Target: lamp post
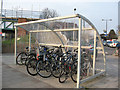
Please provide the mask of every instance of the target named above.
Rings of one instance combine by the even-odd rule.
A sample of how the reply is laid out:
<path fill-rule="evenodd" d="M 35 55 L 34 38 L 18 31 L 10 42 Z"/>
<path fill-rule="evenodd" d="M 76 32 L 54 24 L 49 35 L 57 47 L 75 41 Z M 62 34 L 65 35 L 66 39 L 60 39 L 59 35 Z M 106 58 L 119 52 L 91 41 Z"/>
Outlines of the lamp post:
<path fill-rule="evenodd" d="M 108 22 L 108 21 L 112 21 L 112 19 L 103 19 L 101 20 L 106 22 L 106 34 L 107 34 Z"/>

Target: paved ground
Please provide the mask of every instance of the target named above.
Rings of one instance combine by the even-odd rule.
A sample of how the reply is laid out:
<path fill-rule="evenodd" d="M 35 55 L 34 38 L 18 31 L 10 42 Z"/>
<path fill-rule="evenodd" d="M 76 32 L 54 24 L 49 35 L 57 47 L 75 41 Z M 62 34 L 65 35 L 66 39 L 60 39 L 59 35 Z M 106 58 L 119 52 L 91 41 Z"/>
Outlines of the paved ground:
<path fill-rule="evenodd" d="M 53 77 L 47 78 L 47 79 L 39 77 L 41 76 L 36 76 L 34 77 L 27 74 L 26 69 L 24 66 L 19 66 L 14 64 L 14 58 L 13 54 L 4 54 L 2 57 L 3 64 L 2 67 L 2 88 L 75 88 L 76 86 L 76 84 L 74 83 L 69 79 L 66 83 L 62 84 L 57 81 L 59 80 Z M 84 87 L 91 88 L 118 88 L 118 57 L 109 55 L 107 57 L 107 72 L 106 77 L 104 77 L 102 76 L 91 81 L 84 84 L 83 85 Z"/>
<path fill-rule="evenodd" d="M 116 48 L 112 48 L 105 46 L 104 47 L 105 51 L 107 55 L 113 55 L 114 52 Z"/>
<path fill-rule="evenodd" d="M 25 71 L 24 67 L 21 67 L 21 71 L 19 71 L 20 67 L 15 65 L 14 62 L 14 56 L 11 54 L 5 54 L 7 55 L 3 55 L 2 61 L 3 59 L 2 70 L 2 88 L 54 88 L 54 86 L 52 86 L 44 82 L 43 82 L 40 80 L 34 78 L 25 73 L 21 72 L 23 68 L 23 71 Z"/>
<path fill-rule="evenodd" d="M 18 71 L 17 70 L 12 68 L 8 66 L 3 64 L 3 70 L 4 70 L 2 74 L 3 74 L 2 78 L 3 80 L 2 87 L 5 88 L 54 88 L 54 86 L 52 86 L 39 80 L 32 78 L 34 77 L 28 76 L 28 75 Z"/>

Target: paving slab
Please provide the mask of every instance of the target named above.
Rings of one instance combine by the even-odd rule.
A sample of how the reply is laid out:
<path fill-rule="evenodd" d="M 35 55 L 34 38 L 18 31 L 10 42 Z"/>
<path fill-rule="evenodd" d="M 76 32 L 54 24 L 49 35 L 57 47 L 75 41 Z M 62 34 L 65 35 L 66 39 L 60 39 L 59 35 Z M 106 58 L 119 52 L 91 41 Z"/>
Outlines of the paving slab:
<path fill-rule="evenodd" d="M 15 69 L 10 67 L 10 66 L 5 65 L 1 66 L 3 67 L 2 78 L 2 88 L 54 88 L 54 86 L 52 86 L 39 80 L 35 79 L 32 77 L 19 71 Z"/>
<path fill-rule="evenodd" d="M 68 81 L 62 84 L 57 81 L 59 80 L 53 77 L 47 78 L 48 79 L 44 78 L 43 78 L 38 75 L 33 77 L 33 76 L 28 75 L 27 70 L 26 72 L 26 67 L 24 66 L 15 65 L 14 55 L 12 54 L 4 54 L 2 60 L 3 58 L 3 73 L 2 71 L 3 78 L 2 76 L 3 80 L 3 84 L 2 84 L 4 88 L 19 88 L 17 87 L 22 88 L 76 88 L 76 83 L 75 83 L 70 79 L 66 80 Z M 87 88 L 118 88 L 118 57 L 110 55 L 108 55 L 107 58 L 107 71 L 106 76 L 101 76 L 90 81 L 83 84 L 84 87 Z"/>

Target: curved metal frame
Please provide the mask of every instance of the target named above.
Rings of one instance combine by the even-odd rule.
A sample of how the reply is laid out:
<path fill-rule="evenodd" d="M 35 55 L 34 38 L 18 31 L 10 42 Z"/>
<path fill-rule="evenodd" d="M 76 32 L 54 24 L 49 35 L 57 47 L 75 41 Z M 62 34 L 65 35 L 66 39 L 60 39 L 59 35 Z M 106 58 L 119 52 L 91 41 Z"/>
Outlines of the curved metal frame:
<path fill-rule="evenodd" d="M 78 17 L 79 19 L 79 27 L 78 29 L 74 28 L 76 29 L 74 30 L 79 30 L 79 36 L 78 34 L 79 38 L 79 40 L 78 44 L 79 42 L 78 47 L 78 68 L 77 83 L 77 88 L 80 88 L 80 84 L 86 81 L 96 77 L 106 72 L 106 58 L 105 54 L 104 49 L 101 38 L 95 26 L 85 17 L 79 14 L 77 14 L 75 15 L 63 17 L 59 17 L 47 19 L 40 20 L 28 22 L 15 24 L 16 27 L 20 27 L 21 25 L 25 25 L 30 24 L 44 22 L 58 20 L 72 18 Z M 93 76 L 91 76 L 88 78 L 84 80 L 80 81 L 80 69 L 81 55 L 81 47 L 82 49 L 81 42 L 81 32 L 83 28 L 82 27 L 82 20 L 86 21 L 92 28 L 94 31 L 94 51 L 93 66 Z M 104 61 L 104 68 L 103 72 L 101 71 L 100 73 L 96 74 L 95 73 L 95 62 L 96 58 L 95 54 L 96 56 L 95 52 L 96 54 L 96 49 L 99 49 L 97 48 L 96 47 L 96 35 L 97 35 L 100 42 L 102 51 L 103 51 Z M 16 56 L 17 48 L 16 50 L 17 42 L 17 28 L 15 28 L 15 58 Z M 62 45 L 64 46 L 64 44 L 62 40 L 58 34 L 52 29 L 48 30 L 46 30 L 46 32 L 51 30 L 59 39 L 60 40 Z M 64 30 L 65 29 L 61 30 L 64 31 Z M 55 30 L 58 31 L 60 30 Z M 67 31 L 69 31 L 68 29 Z M 30 33 L 32 33 L 31 31 Z M 66 45 L 65 47 L 67 47 Z M 30 41 L 30 38 L 29 39 Z"/>
<path fill-rule="evenodd" d="M 83 80 L 80 82 L 80 77 L 79 76 L 80 74 L 79 68 L 78 67 L 79 75 L 78 74 L 79 80 L 77 80 L 78 84 L 77 82 L 77 88 L 80 88 L 80 83 L 81 83 L 84 83 L 86 81 L 96 77 L 104 73 L 106 73 L 106 58 L 105 54 L 104 49 L 101 38 L 96 28 L 88 19 L 83 16 L 79 14 L 77 14 L 79 18 L 80 18 L 87 22 L 94 30 L 94 52 L 93 65 L 93 76 L 90 77 L 92 78 L 88 78 L 84 80 Z M 97 35 L 99 40 L 102 48 L 104 59 L 104 71 L 101 72 L 95 75 L 95 67 L 96 53 L 96 33 Z M 79 61 L 78 59 L 79 64 L 78 62 L 79 65 L 81 60 Z M 81 45 L 78 47 L 81 48 Z M 77 58 L 79 59 L 81 57 Z M 80 53 L 79 51 L 78 53 Z M 79 22 L 80 22 L 80 21 L 79 20 Z M 82 25 L 81 24 L 81 26 L 82 26 Z M 80 33 L 80 30 L 79 31 Z M 79 35 L 80 35 L 80 34 L 79 33 Z"/>

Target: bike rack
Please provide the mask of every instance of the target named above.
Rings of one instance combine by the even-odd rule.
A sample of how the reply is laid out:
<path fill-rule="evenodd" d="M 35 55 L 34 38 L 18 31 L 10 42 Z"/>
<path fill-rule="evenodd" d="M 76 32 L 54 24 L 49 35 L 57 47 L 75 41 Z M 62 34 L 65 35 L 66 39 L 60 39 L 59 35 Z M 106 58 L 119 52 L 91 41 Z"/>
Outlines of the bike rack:
<path fill-rule="evenodd" d="M 101 74 L 105 74 L 106 72 L 106 58 L 105 54 L 104 49 L 101 38 L 97 30 L 93 24 L 86 18 L 83 16 L 79 14 L 74 15 L 62 17 L 58 17 L 47 19 L 40 20 L 27 22 L 23 23 L 21 23 L 15 24 L 15 58 L 16 60 L 17 48 L 17 29 L 18 27 L 25 28 L 21 26 L 25 25 L 23 26 L 37 23 L 41 23 L 51 21 L 60 20 L 72 18 L 78 18 L 78 28 L 74 28 L 70 29 L 69 28 L 65 29 L 49 29 L 51 28 L 44 30 L 28 30 L 29 34 L 29 49 L 30 51 L 31 43 L 31 35 L 32 33 L 45 32 L 53 32 L 55 35 L 57 39 L 60 43 L 61 44 L 53 44 L 39 43 L 39 45 L 55 46 L 59 46 L 61 45 L 63 47 L 75 47 L 73 48 L 77 47 L 78 49 L 78 68 L 77 73 L 78 71 L 77 76 L 77 88 L 80 88 L 80 84 L 92 79 L 101 75 Z M 80 33 L 84 30 L 93 30 L 94 32 L 94 44 L 93 59 L 93 68 L 92 72 L 93 70 L 92 74 L 93 72 L 92 76 L 89 77 L 82 80 L 80 80 L 80 71 L 81 65 L 80 67 L 81 57 L 81 48 L 86 48 L 90 49 L 92 47 L 90 46 L 82 46 L 81 43 L 81 37 L 82 33 Z M 78 31 L 78 45 L 65 45 L 63 40 L 59 34 L 56 32 L 61 32 L 63 31 Z M 101 69 L 99 73 L 96 74 L 95 72 L 96 68 L 95 66 L 96 60 L 96 50 L 102 50 L 102 52 L 104 60 L 104 69 Z M 85 28 L 83 24 L 83 21 L 87 22 L 91 27 L 92 28 Z M 96 37 L 98 37 L 99 41 L 101 46 L 100 47 L 96 47 Z"/>

